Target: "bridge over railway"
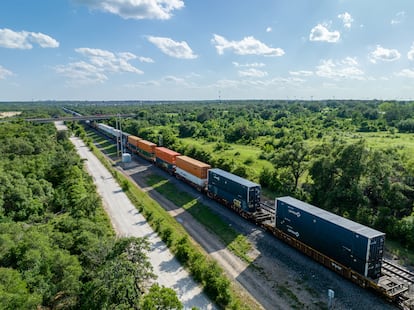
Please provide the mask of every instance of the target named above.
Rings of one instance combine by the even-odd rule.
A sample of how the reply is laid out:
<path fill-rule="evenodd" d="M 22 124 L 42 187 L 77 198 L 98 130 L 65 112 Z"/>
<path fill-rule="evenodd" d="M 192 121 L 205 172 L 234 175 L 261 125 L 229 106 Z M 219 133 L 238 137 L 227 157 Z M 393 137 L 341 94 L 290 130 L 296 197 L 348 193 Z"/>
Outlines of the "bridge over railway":
<path fill-rule="evenodd" d="M 114 118 L 121 118 L 134 117 L 137 115 L 135 114 L 106 114 L 102 115 L 80 115 L 63 117 L 49 118 L 30 118 L 24 119 L 27 121 L 37 123 L 44 123 L 60 121 L 79 121 L 94 120 L 98 120 Z"/>

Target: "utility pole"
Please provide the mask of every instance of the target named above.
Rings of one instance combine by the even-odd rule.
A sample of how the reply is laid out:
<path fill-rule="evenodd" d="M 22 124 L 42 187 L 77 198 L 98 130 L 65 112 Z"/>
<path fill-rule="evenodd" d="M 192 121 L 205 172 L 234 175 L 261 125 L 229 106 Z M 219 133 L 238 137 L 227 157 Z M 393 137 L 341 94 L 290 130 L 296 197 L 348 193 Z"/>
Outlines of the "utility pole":
<path fill-rule="evenodd" d="M 121 118 L 120 114 L 118 114 L 119 120 L 119 131 L 120 129 L 119 135 L 120 143 L 121 157 L 124 152 L 124 150 L 122 138 L 122 131 Z"/>
<path fill-rule="evenodd" d="M 117 148 L 117 156 L 119 156 L 119 146 L 118 137 L 119 136 L 115 135 Z M 118 130 L 118 116 L 116 119 L 116 124 L 115 129 Z"/>

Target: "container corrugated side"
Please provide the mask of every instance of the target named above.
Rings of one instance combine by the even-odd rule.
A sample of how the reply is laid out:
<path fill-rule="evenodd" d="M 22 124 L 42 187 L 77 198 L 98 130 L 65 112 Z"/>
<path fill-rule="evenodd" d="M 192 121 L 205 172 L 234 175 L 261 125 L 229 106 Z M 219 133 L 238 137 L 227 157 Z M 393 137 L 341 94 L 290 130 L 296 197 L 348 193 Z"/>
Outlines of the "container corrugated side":
<path fill-rule="evenodd" d="M 146 140 L 139 140 L 137 144 L 138 148 L 148 153 L 149 153 L 153 154 L 155 150 L 156 144 Z"/>
<path fill-rule="evenodd" d="M 207 179 L 207 173 L 211 166 L 205 163 L 186 156 L 181 155 L 176 157 L 176 166 L 185 171 L 195 176 L 200 179 Z"/>
<path fill-rule="evenodd" d="M 156 147 L 155 150 L 155 154 L 157 158 L 159 158 L 165 162 L 175 165 L 176 161 L 176 157 L 182 155 L 179 153 L 164 147 Z"/>
<path fill-rule="evenodd" d="M 337 224 L 342 222 L 335 217 L 335 221 L 329 221 L 326 213 L 322 219 L 314 214 L 318 212 L 308 213 L 303 206 L 303 202 L 297 203 L 294 200 L 283 197 L 276 200 L 276 227 L 318 251 L 351 268 L 365 276 L 376 277 L 378 273 L 371 267 L 381 262 L 382 257 L 376 255 L 370 259 L 370 244 L 375 238 L 370 233 L 368 237 L 344 227 Z M 364 230 L 357 229 L 360 232 Z M 348 222 L 347 226 L 351 227 Z"/>
<path fill-rule="evenodd" d="M 129 136 L 128 137 L 128 143 L 132 145 L 137 146 L 138 141 L 141 140 L 142 140 L 142 139 L 136 136 L 131 135 Z"/>
<path fill-rule="evenodd" d="M 197 185 L 201 187 L 204 187 L 207 181 L 207 179 L 203 179 L 199 178 L 188 172 L 178 167 L 176 167 L 176 171 L 175 169 L 176 174 L 180 176 L 188 181 Z"/>
<path fill-rule="evenodd" d="M 210 169 L 208 172 L 208 185 L 209 191 L 213 192 L 217 196 L 222 198 L 229 202 L 250 212 L 255 210 L 260 202 L 260 194 L 261 188 L 259 184 L 255 183 L 219 169 Z"/>

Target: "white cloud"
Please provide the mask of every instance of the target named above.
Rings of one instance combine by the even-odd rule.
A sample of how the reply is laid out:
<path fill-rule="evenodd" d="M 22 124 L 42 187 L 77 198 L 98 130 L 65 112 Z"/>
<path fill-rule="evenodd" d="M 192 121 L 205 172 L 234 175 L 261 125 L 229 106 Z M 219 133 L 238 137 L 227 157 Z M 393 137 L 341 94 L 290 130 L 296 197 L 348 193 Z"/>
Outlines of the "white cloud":
<path fill-rule="evenodd" d="M 78 48 L 74 50 L 79 53 L 88 58 L 90 63 L 95 66 L 102 69 L 103 71 L 120 72 L 129 72 L 133 73 L 142 74 L 143 72 L 139 69 L 130 64 L 128 61 L 137 57 L 134 54 L 127 52 L 118 53 L 117 55 L 109 51 L 99 49 L 87 48 Z"/>
<path fill-rule="evenodd" d="M 397 49 L 391 49 L 383 48 L 382 46 L 378 45 L 377 45 L 376 49 L 372 52 L 369 54 L 369 58 L 372 63 L 376 63 L 378 60 L 381 61 L 386 61 L 390 62 L 395 61 L 399 59 L 401 55 L 400 54 Z"/>
<path fill-rule="evenodd" d="M 148 57 L 139 57 L 139 61 L 145 63 L 154 63 L 154 60 L 152 58 Z"/>
<path fill-rule="evenodd" d="M 266 30 L 266 32 L 269 32 L 267 33 L 272 32 L 272 27 L 267 27 Z"/>
<path fill-rule="evenodd" d="M 4 79 L 9 76 L 13 75 L 13 73 L 9 70 L 5 68 L 0 65 L 0 80 L 3 79 Z"/>
<path fill-rule="evenodd" d="M 210 41 L 214 44 L 217 51 L 220 55 L 224 53 L 224 50 L 228 49 L 239 55 L 253 55 L 276 56 L 281 56 L 285 54 L 282 48 L 272 48 L 263 43 L 251 36 L 246 37 L 239 41 L 229 41 L 225 38 L 219 35 L 214 34 L 213 39 Z"/>
<path fill-rule="evenodd" d="M 148 36 L 148 40 L 160 49 L 164 53 L 169 56 L 182 59 L 194 59 L 198 57 L 198 56 L 194 54 L 192 50 L 189 46 L 185 41 L 178 42 L 166 37 L 160 37 Z"/>
<path fill-rule="evenodd" d="M 347 12 L 341 14 L 340 15 L 339 13 L 338 18 L 342 20 L 344 27 L 349 29 L 349 27 L 350 29 L 353 21 L 354 21 L 351 15 Z"/>
<path fill-rule="evenodd" d="M 102 83 L 109 78 L 102 72 L 102 70 L 91 64 L 83 61 L 79 61 L 81 62 L 76 62 L 70 63 L 66 65 L 60 65 L 55 67 L 56 72 L 70 79 L 71 80 L 71 84 L 76 85 L 85 84 Z"/>
<path fill-rule="evenodd" d="M 395 18 L 390 21 L 391 25 L 394 25 L 402 23 L 405 19 L 405 14 L 407 14 L 403 11 L 399 11 L 401 12 L 396 13 Z"/>
<path fill-rule="evenodd" d="M 312 76 L 313 74 L 313 72 L 311 71 L 302 70 L 298 71 L 289 71 L 289 74 L 293 76 L 304 76 L 302 77 Z"/>
<path fill-rule="evenodd" d="M 403 77 L 412 78 L 414 78 L 414 70 L 408 69 L 404 69 L 399 72 L 395 74 L 395 75 Z"/>
<path fill-rule="evenodd" d="M 251 68 L 246 70 L 240 71 L 238 72 L 240 77 L 257 77 L 261 78 L 266 76 L 269 74 L 265 71 L 258 70 L 254 68 Z"/>
<path fill-rule="evenodd" d="M 265 65 L 264 63 L 260 63 L 254 62 L 256 63 L 251 63 L 241 64 L 237 62 L 233 62 L 233 65 L 236 67 L 264 67 Z"/>
<path fill-rule="evenodd" d="M 313 28 L 312 29 L 309 36 L 309 40 L 312 41 L 321 41 L 333 43 L 338 42 L 340 38 L 340 34 L 339 31 L 329 31 L 324 25 L 320 24 L 319 24 Z"/>
<path fill-rule="evenodd" d="M 42 33 L 39 33 L 23 31 L 18 32 L 5 28 L 0 30 L 0 47 L 10 48 L 15 49 L 29 49 L 33 48 L 33 44 L 37 44 L 43 48 L 55 48 L 59 46 L 59 42 L 49 36 Z"/>
<path fill-rule="evenodd" d="M 171 18 L 174 10 L 178 10 L 184 8 L 184 1 L 180 0 L 75 0 L 77 3 L 85 5 L 91 8 L 114 14 L 120 16 L 125 19 L 157 19 L 166 20 Z"/>
<path fill-rule="evenodd" d="M 356 79 L 360 80 L 364 79 L 364 73 L 359 67 L 359 65 L 355 58 L 347 57 L 340 61 L 335 62 L 330 59 L 326 60 L 322 60 L 320 65 L 316 67 L 316 75 L 318 76 L 336 80 L 343 79 Z"/>
<path fill-rule="evenodd" d="M 143 71 L 133 66 L 129 61 L 137 58 L 137 56 L 132 53 L 127 52 L 115 53 L 106 50 L 90 48 L 84 48 L 75 49 L 76 52 L 85 57 L 88 61 L 83 61 L 73 62 L 66 65 L 60 65 L 55 67 L 56 72 L 70 79 L 72 85 L 86 84 L 101 83 L 108 80 L 108 73 L 130 73 L 143 74 Z"/>
<path fill-rule="evenodd" d="M 29 35 L 29 39 L 32 43 L 36 43 L 40 45 L 43 48 L 55 48 L 59 47 L 59 42 L 54 39 L 51 37 L 42 33 L 38 33 L 30 32 Z"/>
<path fill-rule="evenodd" d="M 409 52 L 407 54 L 408 59 L 410 60 L 414 60 L 414 42 L 411 46 L 411 48 Z"/>
<path fill-rule="evenodd" d="M 126 60 L 138 59 L 136 58 L 138 57 L 134 54 L 129 52 L 120 52 L 122 53 L 118 53 L 118 56 Z"/>

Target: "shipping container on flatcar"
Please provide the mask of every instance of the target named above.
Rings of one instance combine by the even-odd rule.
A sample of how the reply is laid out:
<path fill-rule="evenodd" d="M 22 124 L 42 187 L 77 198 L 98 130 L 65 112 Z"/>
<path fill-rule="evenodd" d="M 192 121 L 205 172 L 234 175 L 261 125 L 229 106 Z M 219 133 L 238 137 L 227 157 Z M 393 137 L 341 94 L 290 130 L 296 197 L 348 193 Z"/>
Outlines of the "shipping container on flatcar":
<path fill-rule="evenodd" d="M 376 280 L 381 274 L 382 259 L 384 248 L 385 234 L 376 230 L 344 218 L 291 197 L 283 197 L 275 199 L 276 217 L 275 224 L 276 228 L 291 236 L 343 265 L 351 268 L 362 275 Z"/>
<path fill-rule="evenodd" d="M 199 188 L 203 188 L 207 182 L 207 173 L 211 166 L 207 164 L 187 156 L 182 155 L 176 157 L 176 174 L 180 177 L 190 182 L 191 183 L 196 184 Z"/>
<path fill-rule="evenodd" d="M 113 127 L 110 126 L 105 124 L 99 123 L 97 127 L 101 131 L 107 136 L 114 139 L 113 132 Z"/>
<path fill-rule="evenodd" d="M 260 205 L 261 186 L 258 184 L 225 171 L 217 168 L 208 170 L 208 192 L 213 195 L 215 199 L 223 200 L 227 203 L 248 212 L 255 212 Z"/>
<path fill-rule="evenodd" d="M 138 149 L 138 141 L 143 139 L 133 135 L 130 135 L 129 137 L 128 135 L 127 146 L 133 153 L 137 153 L 138 152 L 137 147 Z"/>
<path fill-rule="evenodd" d="M 145 158 L 145 159 L 153 161 L 155 156 L 155 150 L 156 144 L 146 140 L 139 140 L 137 143 L 137 148 L 138 154 Z"/>
<path fill-rule="evenodd" d="M 155 150 L 155 161 L 156 165 L 168 171 L 169 172 L 173 172 L 175 169 L 176 161 L 176 157 L 182 155 L 179 153 L 164 147 L 156 147 Z"/>

